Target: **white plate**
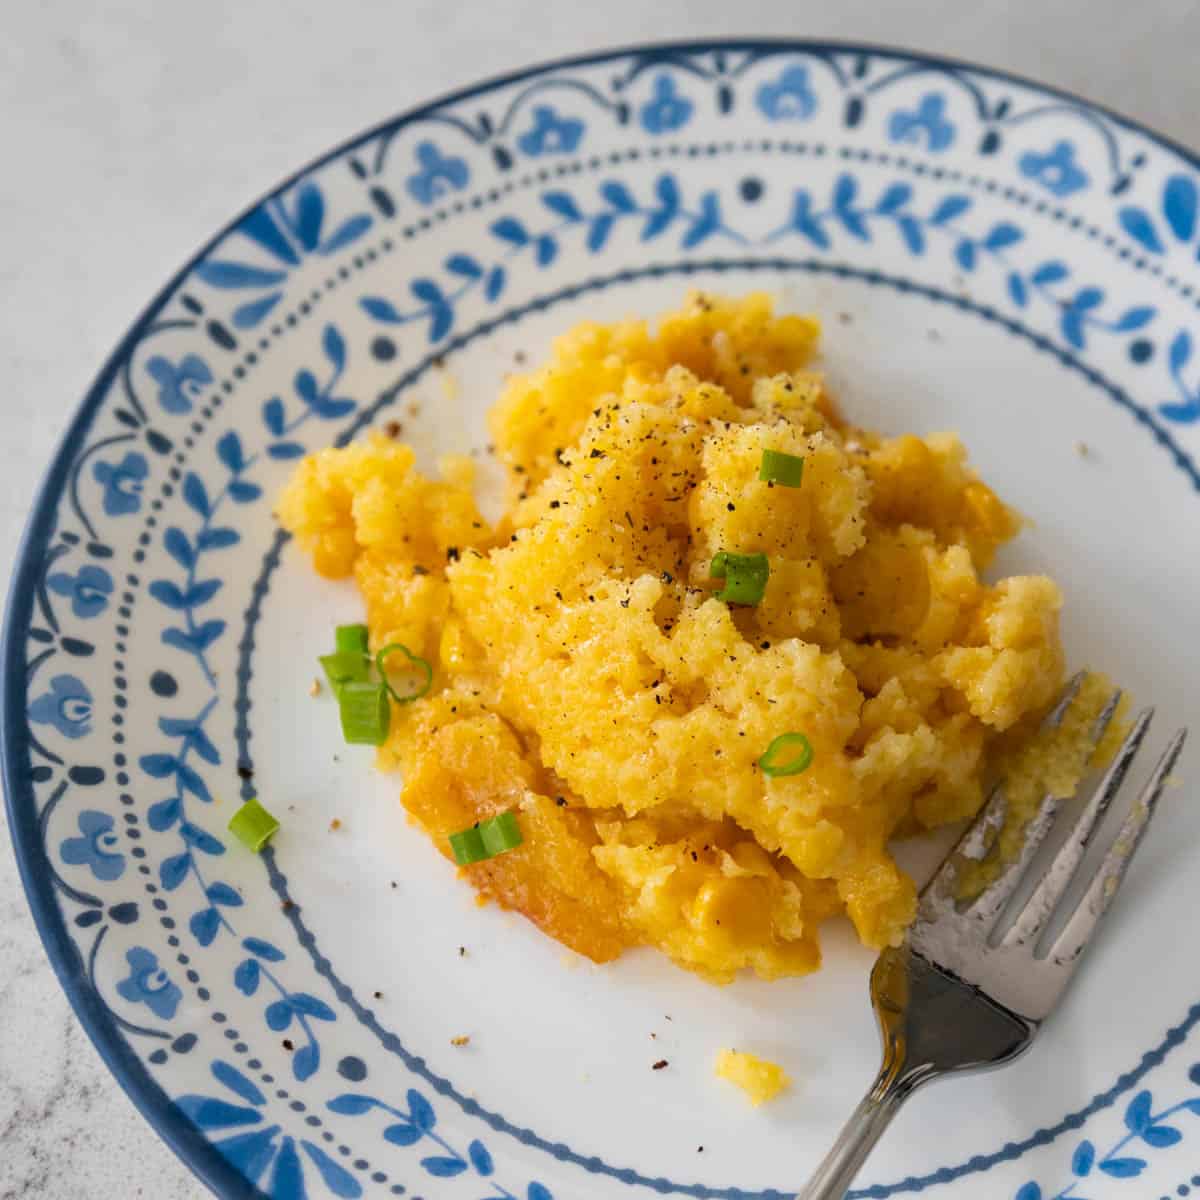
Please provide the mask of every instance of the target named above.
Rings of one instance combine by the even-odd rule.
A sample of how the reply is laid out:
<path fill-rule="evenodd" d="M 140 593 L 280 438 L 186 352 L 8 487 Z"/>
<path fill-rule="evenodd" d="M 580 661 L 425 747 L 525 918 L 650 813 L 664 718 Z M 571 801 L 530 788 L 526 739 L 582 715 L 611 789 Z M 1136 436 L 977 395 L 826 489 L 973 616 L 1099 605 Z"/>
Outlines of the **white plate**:
<path fill-rule="evenodd" d="M 874 1072 L 877 1040 L 865 993 L 869 954 L 831 927 L 824 972 L 811 979 L 712 988 L 647 951 L 600 969 L 572 958 L 517 917 L 483 909 L 403 818 L 395 792 L 306 693 L 332 623 L 360 613 L 352 587 L 319 583 L 274 528 L 270 504 L 295 455 L 399 418 L 424 457 L 479 447 L 502 374 L 580 318 L 649 314 L 673 306 L 687 287 L 771 290 L 783 308 L 825 316 L 825 365 L 847 413 L 880 430 L 960 429 L 984 477 L 1037 521 L 999 565 L 1054 573 L 1069 595 L 1064 631 L 1072 663 L 1102 667 L 1160 710 L 1161 731 L 1197 717 L 1200 334 L 1196 327 L 1198 171 L 1190 155 L 1108 113 L 1019 80 L 939 60 L 843 45 L 750 42 L 639 49 L 546 67 L 481 86 L 386 124 L 307 168 L 216 238 L 154 301 L 106 366 L 64 442 L 33 512 L 10 603 L 5 645 L 4 769 L 16 850 L 43 938 L 77 1011 L 126 1090 L 185 1160 L 223 1196 L 505 1198 L 665 1195 L 765 1199 L 797 1188 Z M 870 1161 L 858 1195 L 1155 1196 L 1196 1187 L 1200 967 L 1189 949 L 1200 880 L 1192 865 L 1198 828 L 1188 789 L 1174 792 L 1080 981 L 1032 1054 L 1001 1073 L 946 1083 L 916 1098 Z M 798 1085 L 757 1113 L 711 1075 L 715 1050 L 733 1043 L 784 1062 Z M 251 789 L 283 817 L 284 829 L 261 859 L 228 844 L 227 817 Z"/>

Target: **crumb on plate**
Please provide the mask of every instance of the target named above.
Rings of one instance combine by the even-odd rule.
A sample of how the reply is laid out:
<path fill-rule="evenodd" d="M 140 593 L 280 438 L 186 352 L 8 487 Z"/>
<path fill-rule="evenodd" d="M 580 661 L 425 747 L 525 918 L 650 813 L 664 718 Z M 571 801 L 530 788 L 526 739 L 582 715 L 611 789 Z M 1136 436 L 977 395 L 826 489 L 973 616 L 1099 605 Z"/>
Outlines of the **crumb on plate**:
<path fill-rule="evenodd" d="M 791 1084 L 791 1080 L 781 1066 L 751 1054 L 731 1049 L 721 1049 L 718 1054 L 715 1066 L 717 1076 L 732 1083 L 743 1091 L 755 1107 L 771 1100 Z"/>

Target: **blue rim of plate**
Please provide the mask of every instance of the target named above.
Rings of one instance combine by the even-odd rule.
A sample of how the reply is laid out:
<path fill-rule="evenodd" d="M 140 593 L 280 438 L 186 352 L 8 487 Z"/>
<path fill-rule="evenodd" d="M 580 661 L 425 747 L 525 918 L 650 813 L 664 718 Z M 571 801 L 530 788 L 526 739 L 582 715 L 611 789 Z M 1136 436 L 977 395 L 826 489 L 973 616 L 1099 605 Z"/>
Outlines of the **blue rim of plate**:
<path fill-rule="evenodd" d="M 978 65 L 967 60 L 867 42 L 795 38 L 718 38 L 642 43 L 550 60 L 447 93 L 369 128 L 304 164 L 227 223 L 176 272 L 141 313 L 106 361 L 75 414 L 40 485 L 16 555 L 0 643 L 0 658 L 5 674 L 0 732 L 0 761 L 8 821 L 20 875 L 40 937 L 66 995 L 106 1066 L 149 1124 L 201 1181 L 223 1198 L 266 1199 L 264 1191 L 246 1180 L 181 1112 L 133 1052 L 86 979 L 83 961 L 66 927 L 50 880 L 49 866 L 39 832 L 29 771 L 29 741 L 25 713 L 24 632 L 30 624 L 36 576 L 54 528 L 57 502 L 70 467 L 113 378 L 146 329 L 195 267 L 254 210 L 290 188 L 300 179 L 378 136 L 397 131 L 442 107 L 484 95 L 508 85 L 571 67 L 597 65 L 630 56 L 793 49 L 798 52 L 860 54 L 894 58 L 928 68 L 969 71 L 981 77 L 1024 86 L 1095 112 L 1200 169 L 1200 155 L 1180 143 L 1081 95 L 1011 72 Z M 1106 1106 L 1177 1045 L 1200 1018 L 1199 1003 L 1108 1091 L 1095 1097 L 1088 1109 Z M 962 1172 L 943 1167 L 920 1180 L 908 1179 L 885 1189 L 885 1194 L 920 1190 L 958 1177 Z M 1079 1113 L 1066 1117 L 1053 1131 L 1041 1130 L 1023 1143 L 1025 1148 L 1048 1143 L 1062 1131 L 1083 1123 Z"/>

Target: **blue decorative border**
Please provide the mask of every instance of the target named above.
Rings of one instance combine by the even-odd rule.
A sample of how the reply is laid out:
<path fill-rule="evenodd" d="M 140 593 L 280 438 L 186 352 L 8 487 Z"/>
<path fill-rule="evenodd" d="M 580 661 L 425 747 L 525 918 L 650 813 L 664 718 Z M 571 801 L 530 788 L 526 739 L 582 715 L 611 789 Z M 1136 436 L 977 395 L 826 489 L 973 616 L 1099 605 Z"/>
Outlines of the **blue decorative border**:
<path fill-rule="evenodd" d="M 306 252 L 329 253 L 366 228 L 361 218 L 353 218 L 323 239 L 312 222 L 311 199 L 297 183 L 307 174 L 382 135 L 391 134 L 416 121 L 445 119 L 438 109 L 515 82 L 537 79 L 549 72 L 576 65 L 598 64 L 625 58 L 636 59 L 628 78 L 657 65 L 683 71 L 696 69 L 687 56 L 701 53 L 746 55 L 746 64 L 771 54 L 792 53 L 824 59 L 831 69 L 839 69 L 835 55 L 894 58 L 899 66 L 889 79 L 929 70 L 971 89 L 964 73 L 1020 84 L 1027 82 L 1005 73 L 974 68 L 949 60 L 907 54 L 867 46 L 791 41 L 751 41 L 699 43 L 638 48 L 580 57 L 520 72 L 467 89 L 373 129 L 311 164 L 222 232 L 160 293 L 117 348 L 84 401 L 60 447 L 39 494 L 23 540 L 12 585 L 3 637 L 3 648 L 6 673 L 2 735 L 3 769 L 8 811 L 22 877 L 42 937 L 65 990 L 98 1049 L 134 1101 L 165 1139 L 209 1184 L 226 1196 L 257 1196 L 262 1194 L 245 1180 L 166 1096 L 113 1024 L 114 1014 L 99 996 L 90 980 L 89 970 L 67 930 L 54 893 L 54 868 L 47 858 L 36 818 L 31 783 L 33 737 L 26 722 L 25 635 L 30 626 L 35 596 L 54 529 L 56 504 L 79 467 L 78 456 L 95 414 L 111 386 L 123 376 L 128 386 L 128 364 L 138 344 L 156 329 L 156 317 L 193 271 L 212 286 L 268 288 L 265 294 L 240 307 L 233 321 L 237 328 L 253 327 L 273 307 L 270 290 L 278 281 L 261 272 L 257 275 L 225 271 L 206 260 L 212 249 L 236 230 L 242 232 L 268 212 L 300 238 Z M 1134 413 L 1200 488 L 1194 466 L 1156 421 L 1095 372 L 1046 341 L 1045 347 L 1076 367 Z M 650 134 L 678 128 L 686 101 L 669 86 L 656 81 L 654 97 L 637 115 Z M 1072 113 L 1102 125 L 1098 113 L 1116 126 L 1132 130 L 1198 166 L 1196 156 L 1124 119 L 1035 84 L 1027 85 L 1071 102 Z M 203 603 L 203 591 L 189 591 L 203 583 L 193 580 L 181 591 L 160 590 L 184 612 L 189 623 L 179 637 L 203 663 L 204 623 L 196 625 L 190 611 Z M 1184 422 L 1197 419 L 1197 400 L 1178 376 L 1191 358 L 1191 345 L 1177 336 L 1172 341 L 1168 361 L 1180 387 L 1183 402 L 1162 413 L 1169 419 Z M 437 176 L 453 179 L 454 168 L 450 159 L 425 157 L 425 175 L 414 176 L 409 185 L 415 199 L 421 200 L 420 188 L 432 197 Z M 1122 218 L 1127 232 L 1152 252 L 1162 240 L 1152 216 L 1141 206 L 1139 218 Z M 1063 335 L 1075 345 L 1089 321 L 1097 300 L 1084 292 L 1068 302 L 1080 319 L 1063 325 Z M 1177 191 L 1164 196 L 1164 219 L 1177 240 L 1190 230 L 1186 218 L 1180 218 Z M 853 236 L 856 216 L 852 197 L 834 197 L 829 214 Z M 719 229 L 719 219 L 703 205 L 695 214 L 688 214 L 689 230 L 699 230 L 698 241 Z M 923 1180 L 909 1180 L 881 1189 L 869 1189 L 864 1195 L 888 1195 L 901 1190 L 917 1190 L 944 1179 L 937 1173 Z M 912 129 L 921 128 L 932 138 L 943 136 L 936 112 L 914 112 Z M 1101 327 L 1133 330 L 1148 319 L 1132 309 Z M 117 477 L 127 463 L 116 468 L 106 465 L 111 483 L 104 502 L 120 505 L 123 485 Z M 445 321 L 444 293 L 417 295 L 428 303 L 430 322 Z M 903 203 L 890 212 L 882 200 L 874 213 L 895 219 L 901 236 L 910 237 L 912 227 L 903 225 Z M 1125 164 L 1114 158 L 1110 190 L 1115 196 L 1127 188 Z M 1175 1029 L 1159 1047 L 1144 1058 L 1140 1071 L 1148 1070 L 1154 1055 L 1162 1055 L 1184 1035 Z M 794 222 L 792 231 L 818 244 L 812 221 L 807 216 Z M 208 333 L 218 345 L 229 346 L 232 336 L 216 322 L 208 321 Z M 718 68 L 711 79 L 720 103 L 723 73 L 733 75 L 740 68 Z M 499 166 L 501 146 L 492 142 L 491 132 L 483 129 L 476 141 L 491 143 Z M 993 244 L 983 247 L 989 252 L 1005 249 L 1004 235 L 992 233 Z M 850 271 L 813 262 L 795 263 L 804 269 Z M 1000 112 L 980 114 L 993 124 L 1003 124 L 1010 116 Z M 239 453 L 229 471 L 236 477 L 245 465 Z M 270 249 L 271 231 L 260 229 L 259 243 Z M 605 197 L 611 209 L 624 212 L 623 201 Z M 386 201 L 371 192 L 377 208 L 387 216 Z M 162 453 L 152 429 L 146 436 L 151 448 Z M 195 548 L 175 557 L 191 576 L 192 568 L 183 561 Z M 616 283 L 636 275 L 625 271 L 607 280 Z M 217 890 L 210 910 L 216 912 L 224 894 Z M 477 1155 L 469 1159 L 482 1176 L 482 1158 Z M 529 239 L 537 254 L 548 253 L 536 239 Z M 776 94 L 759 100 L 760 105 L 779 102 Z M 131 404 L 141 422 L 145 419 L 131 394 Z M 853 125 L 858 118 L 848 107 L 846 123 Z M 696 1195 L 738 1195 L 701 1190 Z M 527 243 L 510 238 L 513 247 L 521 248 Z M 653 212 L 641 214 L 647 221 L 655 220 Z M 137 473 L 135 461 L 124 474 Z M 907 289 L 920 291 L 919 286 L 903 283 Z M 880 276 L 871 282 L 893 283 Z M 1037 283 L 1050 284 L 1057 280 L 1044 278 Z M 529 1200 L 538 1200 L 531 1185 Z M 268 421 L 269 432 L 278 434 L 272 423 Z M 967 307 L 958 297 L 950 301 Z M 793 95 L 789 102 L 804 104 Z M 795 81 L 786 85 L 796 93 Z M 280 268 L 286 274 L 286 257 Z M 883 86 L 883 79 L 870 87 Z"/>

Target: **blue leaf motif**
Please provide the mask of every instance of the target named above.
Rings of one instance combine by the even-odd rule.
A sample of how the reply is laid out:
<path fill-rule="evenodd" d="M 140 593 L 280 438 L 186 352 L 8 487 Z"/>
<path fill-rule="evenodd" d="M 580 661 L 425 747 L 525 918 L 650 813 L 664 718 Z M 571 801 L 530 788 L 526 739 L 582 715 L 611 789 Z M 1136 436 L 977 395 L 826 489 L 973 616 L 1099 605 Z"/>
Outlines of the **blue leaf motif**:
<path fill-rule="evenodd" d="M 828 249 L 831 243 L 828 236 L 811 210 L 811 198 L 806 190 L 798 189 L 794 196 L 791 226 L 821 249 Z"/>
<path fill-rule="evenodd" d="M 1073 1174 L 1080 1178 L 1085 1178 L 1090 1174 L 1095 1160 L 1095 1150 L 1091 1141 L 1085 1139 L 1076 1149 L 1072 1157 L 1071 1168 Z"/>
<path fill-rule="evenodd" d="M 552 1194 L 546 1186 L 537 1181 L 533 1181 L 528 1185 L 527 1192 L 527 1200 L 554 1200 Z"/>
<path fill-rule="evenodd" d="M 238 224 L 237 230 L 255 241 L 274 257 L 290 265 L 299 265 L 300 259 L 264 204 L 253 211 Z"/>
<path fill-rule="evenodd" d="M 234 985 L 243 995 L 250 996 L 255 994 L 259 985 L 261 974 L 261 970 L 257 961 L 251 958 L 242 961 L 236 969 L 234 975 Z"/>
<path fill-rule="evenodd" d="M 220 881 L 210 884 L 206 890 L 207 897 L 211 904 L 228 907 L 239 907 L 243 905 L 243 899 L 239 893 L 229 885 Z"/>
<path fill-rule="evenodd" d="M 883 194 L 876 205 L 876 212 L 883 214 L 891 214 L 907 205 L 912 196 L 912 187 L 905 183 L 898 182 L 890 185 Z"/>
<path fill-rule="evenodd" d="M 632 195 L 626 186 L 616 181 L 610 181 L 602 184 L 599 190 L 602 197 L 613 209 L 625 213 L 633 212 L 636 208 L 636 203 Z"/>
<path fill-rule="evenodd" d="M 184 481 L 182 494 L 185 501 L 189 506 L 202 517 L 208 517 L 211 513 L 207 492 L 201 479 L 193 472 L 189 472 Z"/>
<path fill-rule="evenodd" d="M 405 1147 L 414 1145 L 421 1140 L 424 1134 L 417 1126 L 405 1121 L 392 1124 L 384 1129 L 383 1136 L 386 1141 L 395 1145 Z"/>
<path fill-rule="evenodd" d="M 1152 1097 L 1148 1090 L 1142 1090 L 1133 1097 L 1126 1108 L 1124 1116 L 1124 1122 L 1130 1133 L 1139 1134 L 1151 1123 Z"/>
<path fill-rule="evenodd" d="M 269 432 L 278 437 L 284 433 L 285 425 L 285 412 L 283 404 L 279 397 L 274 397 L 264 403 L 262 410 L 263 421 Z"/>
<path fill-rule="evenodd" d="M 180 800 L 176 797 L 170 797 L 151 806 L 147 813 L 147 822 L 151 829 L 157 832 L 162 832 L 171 827 L 180 816 Z"/>
<path fill-rule="evenodd" d="M 159 866 L 160 882 L 164 890 L 171 891 L 179 887 L 186 877 L 191 863 L 190 853 L 185 853 L 165 859 Z"/>
<path fill-rule="evenodd" d="M 648 217 L 642 229 L 641 238 L 642 242 L 652 240 L 660 235 L 672 222 L 676 214 L 669 209 L 661 208 L 652 212 Z"/>
<path fill-rule="evenodd" d="M 557 255 L 557 241 L 549 235 L 544 235 L 537 238 L 535 254 L 537 265 L 543 268 L 551 264 Z"/>
<path fill-rule="evenodd" d="M 1118 220 L 1122 228 L 1143 247 L 1155 253 L 1163 254 L 1164 248 L 1159 238 L 1153 222 L 1145 210 L 1135 206 L 1122 207 L 1118 214 Z"/>
<path fill-rule="evenodd" d="M 298 371 L 294 379 L 294 391 L 310 406 L 318 401 L 320 393 L 319 385 L 314 374 L 309 370 L 303 369 Z"/>
<path fill-rule="evenodd" d="M 250 1079 L 233 1066 L 218 1059 L 213 1062 L 210 1069 L 214 1077 L 226 1087 L 248 1103 L 258 1106 L 266 1105 L 266 1097 Z"/>
<path fill-rule="evenodd" d="M 180 566 L 187 570 L 195 563 L 194 555 L 190 541 L 182 531 L 176 527 L 170 527 L 164 535 L 164 547 Z"/>
<path fill-rule="evenodd" d="M 273 1031 L 280 1032 L 288 1028 L 293 1018 L 293 1012 L 291 1006 L 284 1000 L 278 1000 L 269 1005 L 265 1011 L 265 1019 L 269 1028 Z"/>
<path fill-rule="evenodd" d="M 1172 371 L 1177 372 L 1187 365 L 1191 358 L 1193 347 L 1191 336 L 1187 330 L 1180 330 L 1173 339 L 1169 349 L 1169 364 Z"/>
<path fill-rule="evenodd" d="M 717 194 L 710 190 L 701 197 L 699 217 L 687 231 L 681 241 L 682 249 L 691 249 L 719 230 L 721 221 Z"/>
<path fill-rule="evenodd" d="M 180 785 L 206 803 L 211 801 L 212 797 L 207 786 L 197 772 L 184 763 L 178 763 L 176 774 Z M 217 851 L 208 851 L 206 846 L 206 852 L 214 853 Z M 220 853 L 225 851 L 221 846 Z"/>
<path fill-rule="evenodd" d="M 221 288 L 251 288 L 272 287 L 286 280 L 286 272 L 258 268 L 235 262 L 213 261 L 200 264 L 196 269 L 197 274 L 204 283 Z"/>
<path fill-rule="evenodd" d="M 297 233 L 304 248 L 310 251 L 316 247 L 320 239 L 320 232 L 324 215 L 324 203 L 319 189 L 311 183 L 306 183 L 299 186 L 297 198 Z"/>
<path fill-rule="evenodd" d="M 599 251 L 604 247 L 613 228 L 614 218 L 611 214 L 601 214 L 591 221 L 585 244 L 589 251 L 595 253 Z"/>
<path fill-rule="evenodd" d="M 306 1200 L 307 1194 L 303 1179 L 301 1163 L 295 1149 L 293 1140 L 289 1137 L 283 1137 L 275 1162 L 270 1193 L 273 1200 Z"/>
<path fill-rule="evenodd" d="M 245 467 L 245 462 L 241 442 L 237 432 L 229 431 L 218 440 L 216 447 L 218 457 L 231 472 L 236 473 L 241 471 Z"/>
<path fill-rule="evenodd" d="M 139 765 L 142 770 L 153 778 L 165 778 L 173 774 L 177 766 L 177 761 L 173 756 L 164 754 L 143 755 L 139 760 Z"/>
<path fill-rule="evenodd" d="M 897 217 L 897 227 L 909 250 L 914 255 L 919 255 L 923 253 L 925 246 L 924 236 L 919 223 L 916 219 L 906 215 Z"/>
<path fill-rule="evenodd" d="M 1099 1169 L 1109 1176 L 1116 1178 L 1129 1178 L 1138 1176 L 1146 1166 L 1145 1160 L 1133 1157 L 1104 1159 L 1099 1165 Z"/>
<path fill-rule="evenodd" d="M 1189 242 L 1195 233 L 1198 203 L 1197 188 L 1189 177 L 1182 175 L 1173 175 L 1168 180 L 1164 188 L 1162 207 L 1164 216 L 1176 237 L 1181 241 Z"/>
<path fill-rule="evenodd" d="M 439 340 L 447 334 L 452 326 L 454 318 L 453 309 L 447 304 L 432 307 L 429 313 L 430 319 L 430 327 L 428 335 L 428 339 L 431 343 Z"/>
<path fill-rule="evenodd" d="M 337 1018 L 333 1010 L 326 1004 L 314 996 L 304 993 L 297 993 L 289 996 L 289 1002 L 294 1011 L 325 1021 L 333 1021 Z"/>
<path fill-rule="evenodd" d="M 1024 235 L 1020 229 L 1011 223 L 999 222 L 989 233 L 984 240 L 984 247 L 990 251 L 996 251 L 1015 244 L 1023 239 Z"/>
<path fill-rule="evenodd" d="M 197 628 L 194 635 L 194 641 L 198 649 L 202 651 L 206 649 L 217 640 L 226 627 L 226 623 L 221 620 L 213 620 L 204 623 Z M 215 762 L 218 760 L 210 757 L 209 761 Z"/>
<path fill-rule="evenodd" d="M 369 297 L 360 298 L 360 305 L 373 319 L 390 324 L 404 324 L 404 319 L 395 307 L 383 297 Z"/>
<path fill-rule="evenodd" d="M 677 182 L 671 174 L 663 174 L 656 179 L 655 192 L 662 207 L 673 213 L 678 211 L 680 204 L 680 194 Z"/>
<path fill-rule="evenodd" d="M 1008 277 L 1007 284 L 1010 296 L 1015 304 L 1019 307 L 1025 307 L 1028 301 L 1028 292 L 1025 284 L 1019 273 L 1011 272 Z"/>
<path fill-rule="evenodd" d="M 211 907 L 193 914 L 189 921 L 189 927 L 193 935 L 202 946 L 209 946 L 216 937 L 220 927 L 220 914 L 216 909 Z"/>
<path fill-rule="evenodd" d="M 436 1115 L 432 1106 L 426 1098 L 416 1089 L 409 1089 L 407 1093 L 407 1101 L 409 1108 L 409 1115 L 415 1126 L 423 1133 L 429 1133 L 436 1125 Z"/>
<path fill-rule="evenodd" d="M 328 324 L 323 331 L 322 346 L 326 357 L 336 371 L 342 371 L 346 361 L 346 346 L 343 338 L 334 325 Z"/>
<path fill-rule="evenodd" d="M 305 453 L 305 448 L 302 444 L 294 442 L 278 442 L 267 447 L 268 456 L 276 460 L 287 461 L 302 457 Z"/>
<path fill-rule="evenodd" d="M 1014 1200 L 1042 1200 L 1042 1192 L 1040 1187 L 1035 1181 L 1029 1181 L 1020 1188 L 1015 1195 Z"/>
<path fill-rule="evenodd" d="M 1150 1146 L 1157 1149 L 1165 1148 L 1175 1144 L 1182 1140 L 1182 1135 L 1178 1130 L 1172 1127 L 1163 1125 L 1151 1125 L 1142 1132 L 1142 1139 Z"/>
<path fill-rule="evenodd" d="M 282 298 L 283 292 L 277 291 L 259 299 L 242 305 L 235 309 L 232 320 L 235 327 L 241 329 L 253 328 L 277 305 Z"/>
<path fill-rule="evenodd" d="M 363 1115 L 378 1105 L 378 1101 L 371 1097 L 359 1094 L 345 1093 L 330 1100 L 327 1105 L 329 1110 L 340 1115 L 355 1116 Z"/>
<path fill-rule="evenodd" d="M 228 1128 L 257 1123 L 263 1118 L 255 1109 L 236 1106 L 222 1100 L 195 1095 L 184 1095 L 174 1102 L 180 1110 L 185 1113 L 192 1122 L 202 1129 L 213 1129 Z"/>
<path fill-rule="evenodd" d="M 197 536 L 196 543 L 198 550 L 209 550 L 226 548 L 237 544 L 240 540 L 240 536 L 235 529 L 224 527 L 217 527 L 203 530 Z"/>
<path fill-rule="evenodd" d="M 1071 302 L 1071 306 L 1077 310 L 1088 311 L 1100 305 L 1104 297 L 1104 293 L 1101 289 L 1094 287 L 1085 287 L 1078 292 Z"/>
<path fill-rule="evenodd" d="M 1182 404 L 1163 404 L 1159 406 L 1159 411 L 1170 420 L 1181 423 L 1191 424 L 1200 419 L 1200 403 L 1194 402 L 1190 402 Z"/>
<path fill-rule="evenodd" d="M 467 1163 L 457 1157 L 439 1156 L 431 1156 L 420 1159 L 421 1166 L 430 1174 L 436 1177 L 445 1178 L 457 1176 L 467 1169 Z"/>
<path fill-rule="evenodd" d="M 503 217 L 492 224 L 490 230 L 497 237 L 519 247 L 526 245 L 530 240 L 530 236 L 522 223 L 513 217 Z"/>
<path fill-rule="evenodd" d="M 1057 260 L 1052 260 L 1044 263 L 1034 270 L 1030 277 L 1033 284 L 1040 286 L 1057 282 L 1068 277 L 1069 271 L 1065 264 Z"/>
<path fill-rule="evenodd" d="M 364 1194 L 359 1182 L 315 1144 L 302 1139 L 301 1146 L 314 1164 L 326 1185 L 335 1196 L 347 1200 L 355 1200 Z"/>
<path fill-rule="evenodd" d="M 479 279 L 483 273 L 483 269 L 477 260 L 466 254 L 458 253 L 447 258 L 445 264 L 448 271 L 470 279 Z"/>
<path fill-rule="evenodd" d="M 297 1080 L 302 1082 L 310 1078 L 319 1069 L 320 1053 L 318 1044 L 313 1042 L 304 1046 L 294 1054 L 292 1061 L 293 1074 Z"/>
<path fill-rule="evenodd" d="M 149 591 L 150 595 L 160 603 L 169 608 L 178 611 L 187 608 L 187 603 L 182 592 L 178 586 L 171 581 L 163 580 L 156 580 L 150 584 Z"/>
<path fill-rule="evenodd" d="M 541 199 L 545 206 L 569 222 L 575 222 L 581 219 L 582 214 L 573 198 L 566 192 L 556 191 L 544 193 Z"/>
<path fill-rule="evenodd" d="M 950 195 L 941 200 L 929 219 L 930 224 L 937 226 L 943 225 L 953 220 L 967 211 L 971 206 L 971 201 L 969 197 L 961 195 Z"/>
<path fill-rule="evenodd" d="M 962 238 L 955 247 L 954 254 L 955 259 L 963 270 L 970 271 L 974 268 L 976 260 L 976 246 L 969 238 Z"/>
<path fill-rule="evenodd" d="M 472 1165 L 478 1174 L 485 1177 L 491 1175 L 494 1170 L 494 1163 L 490 1153 L 480 1140 L 476 1139 L 468 1145 L 468 1156 Z"/>
<path fill-rule="evenodd" d="M 279 1126 L 272 1126 L 267 1129 L 222 1140 L 215 1144 L 220 1153 L 246 1178 L 253 1182 L 258 1180 L 274 1154 L 274 1141 Z"/>
<path fill-rule="evenodd" d="M 1121 316 L 1113 327 L 1116 332 L 1129 332 L 1142 328 L 1150 322 L 1156 314 L 1156 309 L 1151 306 L 1141 306 L 1128 309 Z"/>
<path fill-rule="evenodd" d="M 228 487 L 229 496 L 236 502 L 241 504 L 253 502 L 261 496 L 263 490 L 257 485 L 244 480 L 237 480 L 230 483 Z M 324 402 L 313 407 L 320 417 L 325 415 L 323 410 L 329 407 L 330 402 Z"/>
<path fill-rule="evenodd" d="M 325 255 L 334 253 L 358 238 L 372 226 L 372 218 L 365 214 L 359 214 L 353 217 L 349 218 L 338 227 L 333 234 L 317 247 L 318 253 Z"/>
<path fill-rule="evenodd" d="M 283 961 L 286 955 L 270 943 L 262 939 L 254 937 L 243 938 L 242 945 L 247 951 L 266 961 L 275 962 Z"/>
<path fill-rule="evenodd" d="M 1083 321 L 1079 311 L 1073 308 L 1065 308 L 1062 313 L 1060 321 L 1060 328 L 1065 339 L 1075 348 L 1082 349 L 1085 345 L 1085 337 Z"/>
<path fill-rule="evenodd" d="M 833 207 L 838 210 L 849 208 L 853 203 L 857 193 L 857 184 L 853 177 L 848 174 L 843 173 L 836 182 L 833 194 Z"/>
<path fill-rule="evenodd" d="M 188 821 L 184 821 L 180 827 L 180 834 L 186 844 L 211 856 L 218 856 L 224 854 L 224 846 L 218 839 L 204 830 Z M 219 885 L 226 888 L 228 885 Z"/>
<path fill-rule="evenodd" d="M 216 578 L 194 583 L 184 595 L 186 607 L 199 607 L 211 600 L 221 588 L 223 582 Z"/>

